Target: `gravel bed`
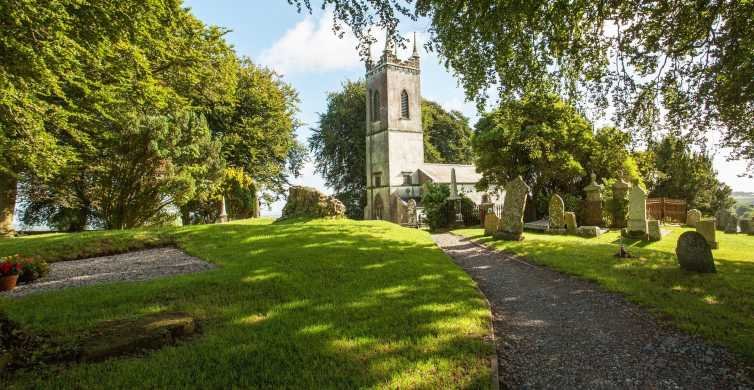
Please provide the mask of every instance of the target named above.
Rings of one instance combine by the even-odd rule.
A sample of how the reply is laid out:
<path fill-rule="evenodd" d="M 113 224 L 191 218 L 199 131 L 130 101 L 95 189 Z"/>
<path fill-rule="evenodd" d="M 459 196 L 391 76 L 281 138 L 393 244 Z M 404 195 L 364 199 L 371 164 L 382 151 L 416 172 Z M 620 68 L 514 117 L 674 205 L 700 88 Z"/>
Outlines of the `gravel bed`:
<path fill-rule="evenodd" d="M 162 277 L 203 271 L 215 268 L 215 266 L 175 248 L 157 248 L 130 252 L 116 255 L 90 258 L 72 261 L 63 261 L 50 264 L 50 271 L 49 275 L 30 284 L 20 285 L 12 291 L 0 293 L 0 296 L 19 297 L 34 293 L 88 285 L 127 281 L 142 281 Z"/>
<path fill-rule="evenodd" d="M 594 284 L 525 262 L 515 256 L 489 250 L 453 234 L 440 234 L 432 236 L 436 243 L 470 274 L 491 303 L 500 365 L 500 377 L 503 388 L 527 389 L 536 388 L 647 389 L 754 389 L 749 369 L 736 361 L 735 357 L 724 349 L 659 323 L 647 312 L 617 295 L 602 291 Z"/>

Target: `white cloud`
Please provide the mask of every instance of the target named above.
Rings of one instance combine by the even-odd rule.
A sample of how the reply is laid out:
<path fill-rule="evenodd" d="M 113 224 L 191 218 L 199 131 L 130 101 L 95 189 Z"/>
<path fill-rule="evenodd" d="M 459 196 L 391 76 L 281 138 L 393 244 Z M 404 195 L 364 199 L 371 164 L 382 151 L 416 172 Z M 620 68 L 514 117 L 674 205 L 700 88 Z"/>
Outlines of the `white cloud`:
<path fill-rule="evenodd" d="M 326 11 L 316 20 L 313 16 L 308 16 L 289 30 L 269 48 L 263 51 L 259 57 L 261 64 L 268 66 L 284 74 L 310 72 L 322 72 L 358 68 L 361 64 L 357 49 L 357 41 L 350 31 L 347 31 L 343 38 L 339 38 L 332 30 L 333 20 L 333 15 L 331 11 Z"/>

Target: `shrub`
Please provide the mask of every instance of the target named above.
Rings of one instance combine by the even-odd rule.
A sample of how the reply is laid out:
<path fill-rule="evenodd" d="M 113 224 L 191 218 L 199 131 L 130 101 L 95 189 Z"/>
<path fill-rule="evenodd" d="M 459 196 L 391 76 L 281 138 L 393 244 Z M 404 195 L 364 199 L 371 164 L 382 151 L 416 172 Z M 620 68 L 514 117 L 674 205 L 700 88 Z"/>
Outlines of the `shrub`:
<path fill-rule="evenodd" d="M 44 260 L 35 256 L 34 258 L 26 258 L 22 263 L 23 270 L 18 280 L 19 283 L 30 283 L 49 274 L 49 267 L 48 263 Z"/>
<path fill-rule="evenodd" d="M 444 211 L 448 197 L 450 196 L 450 191 L 448 186 L 444 184 L 426 183 L 424 189 L 422 199 L 422 203 L 427 220 L 428 223 L 431 230 L 435 230 L 442 227 L 449 226 L 448 213 Z"/>

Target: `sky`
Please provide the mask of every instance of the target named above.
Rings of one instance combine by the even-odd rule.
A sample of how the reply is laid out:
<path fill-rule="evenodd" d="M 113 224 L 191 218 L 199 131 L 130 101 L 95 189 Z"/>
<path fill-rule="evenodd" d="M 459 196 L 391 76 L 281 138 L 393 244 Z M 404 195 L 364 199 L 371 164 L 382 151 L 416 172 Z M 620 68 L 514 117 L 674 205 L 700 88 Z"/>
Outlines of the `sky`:
<path fill-rule="evenodd" d="M 296 131 L 300 141 L 305 142 L 311 133 L 310 127 L 316 127 L 318 114 L 326 109 L 326 93 L 337 91 L 345 80 L 356 80 L 364 76 L 364 67 L 358 56 L 355 39 L 349 35 L 340 40 L 332 31 L 332 16 L 330 12 L 317 10 L 311 15 L 299 12 L 284 0 L 187 0 L 184 4 L 191 9 L 194 15 L 207 24 L 220 26 L 231 30 L 226 36 L 227 41 L 232 44 L 239 55 L 246 56 L 256 63 L 274 69 L 298 91 L 300 100 L 298 118 L 305 124 Z M 435 101 L 448 110 L 460 110 L 474 122 L 478 117 L 474 104 L 464 101 L 464 94 L 456 79 L 441 63 L 437 57 L 422 50 L 422 97 Z M 734 191 L 754 192 L 754 180 L 737 176 L 746 170 L 746 162 L 726 162 L 724 150 L 719 150 L 713 161 L 719 175 L 719 179 L 732 187 Z M 296 184 L 311 186 L 330 193 L 321 176 L 315 173 L 313 164 L 308 162 L 301 177 L 291 180 Z M 403 36 L 410 37 L 416 32 L 420 46 L 427 32 L 428 23 L 421 20 L 417 22 L 404 22 L 399 27 Z M 284 204 L 283 200 L 272 205 L 271 209 L 263 209 L 263 215 L 278 216 Z M 379 42 L 374 46 L 375 54 L 384 46 L 384 37 L 378 36 Z M 398 52 L 403 59 L 409 55 L 410 47 Z M 598 125 L 605 122 L 599 118 L 592 118 Z M 317 8 L 321 2 L 313 0 L 312 5 Z"/>

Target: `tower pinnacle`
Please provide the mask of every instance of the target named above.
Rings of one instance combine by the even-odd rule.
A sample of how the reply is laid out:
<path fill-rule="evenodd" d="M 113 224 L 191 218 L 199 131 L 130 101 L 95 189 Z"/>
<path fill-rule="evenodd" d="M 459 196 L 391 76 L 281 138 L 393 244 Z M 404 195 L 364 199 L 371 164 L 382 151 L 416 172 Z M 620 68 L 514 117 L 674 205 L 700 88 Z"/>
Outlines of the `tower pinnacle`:
<path fill-rule="evenodd" d="M 419 57 L 419 53 L 417 47 L 416 31 L 415 33 L 414 31 L 413 38 L 413 51 L 412 56 L 415 57 Z"/>

